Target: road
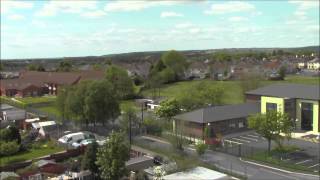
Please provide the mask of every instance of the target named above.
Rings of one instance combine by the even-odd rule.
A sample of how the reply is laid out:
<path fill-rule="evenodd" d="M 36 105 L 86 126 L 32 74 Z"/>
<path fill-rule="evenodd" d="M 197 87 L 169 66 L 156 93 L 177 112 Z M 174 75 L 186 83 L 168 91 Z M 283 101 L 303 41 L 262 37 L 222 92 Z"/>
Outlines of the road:
<path fill-rule="evenodd" d="M 218 168 L 233 172 L 242 175 L 247 176 L 249 180 L 319 180 L 319 176 L 307 175 L 300 174 L 296 173 L 289 173 L 274 169 L 271 169 L 247 163 L 248 162 L 241 161 L 238 157 L 227 154 L 209 150 L 207 150 L 205 154 L 199 159 L 202 161 L 217 166 Z M 171 148 L 171 144 L 162 140 L 156 138 L 143 136 L 138 139 L 143 140 L 150 145 L 153 145 L 160 148 Z M 188 154 L 192 155 L 196 155 L 196 151 L 190 147 L 186 147 L 185 150 Z"/>

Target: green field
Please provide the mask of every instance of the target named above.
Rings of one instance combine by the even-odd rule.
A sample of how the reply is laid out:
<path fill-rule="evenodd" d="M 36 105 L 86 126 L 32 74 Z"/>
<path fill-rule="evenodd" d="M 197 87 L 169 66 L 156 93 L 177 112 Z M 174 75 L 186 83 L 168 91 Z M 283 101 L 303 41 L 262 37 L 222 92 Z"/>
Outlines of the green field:
<path fill-rule="evenodd" d="M 176 97 L 182 92 L 186 92 L 193 86 L 200 82 L 204 82 L 205 81 L 210 82 L 211 85 L 215 87 L 220 87 L 224 89 L 225 91 L 225 95 L 223 99 L 223 103 L 226 104 L 235 104 L 243 102 L 243 96 L 241 88 L 240 83 L 239 81 L 214 81 L 206 79 L 205 80 L 191 81 L 187 81 L 179 82 L 171 84 L 164 85 L 160 90 L 160 96 L 167 97 L 171 98 Z M 313 85 L 319 84 L 320 80 L 320 78 L 318 77 L 311 77 L 293 76 L 289 76 L 283 81 L 265 81 L 267 80 L 261 81 L 262 86 L 263 85 L 267 85 L 275 83 L 290 83 L 311 84 L 315 84 Z M 153 93 L 153 89 L 149 89 L 142 92 L 143 96 L 146 96 L 151 97 Z"/>
<path fill-rule="evenodd" d="M 29 105 L 30 104 L 46 103 L 50 103 L 55 102 L 56 98 L 56 96 L 44 96 L 40 97 L 29 97 L 19 98 L 15 98 L 16 100 L 21 101 L 21 102 Z"/>
<path fill-rule="evenodd" d="M 62 147 L 58 146 L 48 146 L 44 145 L 39 148 L 35 149 L 31 149 L 27 151 L 18 153 L 18 154 L 7 157 L 1 157 L 0 160 L 0 166 L 3 166 L 8 164 L 12 164 L 18 162 L 20 162 L 37 158 L 51 154 L 59 152 L 64 150 Z"/>
<path fill-rule="evenodd" d="M 55 105 L 56 104 L 52 104 L 48 105 L 39 107 L 37 107 L 37 109 L 43 112 L 54 115 L 58 117 L 61 117 L 61 115 L 59 111 Z"/>

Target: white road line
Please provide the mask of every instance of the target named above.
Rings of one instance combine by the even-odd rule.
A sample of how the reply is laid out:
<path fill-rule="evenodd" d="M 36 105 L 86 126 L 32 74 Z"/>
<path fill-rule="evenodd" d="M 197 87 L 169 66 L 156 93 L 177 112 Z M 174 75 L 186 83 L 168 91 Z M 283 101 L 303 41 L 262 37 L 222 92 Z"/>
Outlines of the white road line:
<path fill-rule="evenodd" d="M 247 134 L 247 136 L 257 138 L 261 137 L 260 136 L 256 135 Z"/>
<path fill-rule="evenodd" d="M 303 163 L 311 161 L 310 159 L 307 160 L 295 163 L 296 164 L 303 164 Z"/>
<path fill-rule="evenodd" d="M 308 167 L 308 168 L 312 168 L 320 165 L 318 164 L 320 163 L 313 165 Z"/>
<path fill-rule="evenodd" d="M 250 141 L 237 138 L 231 138 L 234 140 L 241 141 L 249 143 L 252 141 Z"/>
<path fill-rule="evenodd" d="M 227 142 L 231 143 L 240 144 L 240 145 L 244 143 L 240 143 L 238 142 L 225 139 L 224 141 Z"/>
<path fill-rule="evenodd" d="M 258 142 L 258 139 L 256 139 L 248 137 L 242 136 L 238 136 L 240 137 L 248 140 L 252 140 Z"/>

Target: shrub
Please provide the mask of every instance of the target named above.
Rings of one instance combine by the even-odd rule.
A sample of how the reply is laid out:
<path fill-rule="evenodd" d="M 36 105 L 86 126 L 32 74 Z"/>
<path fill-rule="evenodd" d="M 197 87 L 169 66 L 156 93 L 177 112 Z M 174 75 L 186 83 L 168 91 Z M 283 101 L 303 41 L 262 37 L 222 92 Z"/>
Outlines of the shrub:
<path fill-rule="evenodd" d="M 146 118 L 143 123 L 146 128 L 147 134 L 158 135 L 158 136 L 161 135 L 162 132 L 162 128 L 160 122 L 156 120 L 150 118 Z"/>
<path fill-rule="evenodd" d="M 198 142 L 195 147 L 196 147 L 196 150 L 199 156 L 203 155 L 204 154 L 206 149 L 207 149 L 207 145 L 206 144 L 202 142 Z"/>
<path fill-rule="evenodd" d="M 0 155 L 3 156 L 9 156 L 15 154 L 19 151 L 20 147 L 20 145 L 15 141 L 7 142 L 1 141 L 0 144 Z"/>

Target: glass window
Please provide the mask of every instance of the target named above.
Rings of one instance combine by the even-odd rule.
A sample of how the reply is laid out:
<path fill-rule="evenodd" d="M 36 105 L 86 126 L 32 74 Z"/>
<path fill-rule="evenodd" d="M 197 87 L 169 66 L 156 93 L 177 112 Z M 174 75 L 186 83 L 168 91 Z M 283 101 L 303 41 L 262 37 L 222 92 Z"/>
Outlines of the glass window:
<path fill-rule="evenodd" d="M 266 111 L 274 110 L 275 112 L 277 109 L 277 104 L 275 103 L 266 103 Z"/>

